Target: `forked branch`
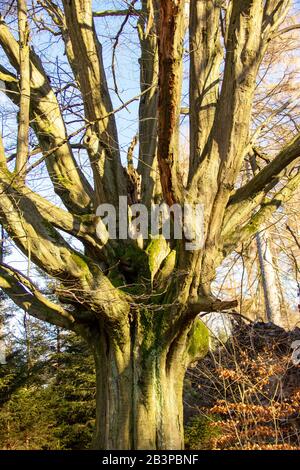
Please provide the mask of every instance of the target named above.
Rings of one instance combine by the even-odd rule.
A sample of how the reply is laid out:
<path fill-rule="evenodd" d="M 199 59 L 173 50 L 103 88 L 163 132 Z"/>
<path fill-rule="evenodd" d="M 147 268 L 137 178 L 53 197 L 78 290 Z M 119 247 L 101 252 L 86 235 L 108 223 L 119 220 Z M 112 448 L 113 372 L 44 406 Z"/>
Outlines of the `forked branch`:
<path fill-rule="evenodd" d="M 56 304 L 43 295 L 30 279 L 15 269 L 5 264 L 1 263 L 0 266 L 0 286 L 3 290 L 13 301 L 17 306 L 40 320 L 45 321 L 57 326 L 73 330 L 75 325 L 75 320 L 71 313 L 61 306 Z"/>

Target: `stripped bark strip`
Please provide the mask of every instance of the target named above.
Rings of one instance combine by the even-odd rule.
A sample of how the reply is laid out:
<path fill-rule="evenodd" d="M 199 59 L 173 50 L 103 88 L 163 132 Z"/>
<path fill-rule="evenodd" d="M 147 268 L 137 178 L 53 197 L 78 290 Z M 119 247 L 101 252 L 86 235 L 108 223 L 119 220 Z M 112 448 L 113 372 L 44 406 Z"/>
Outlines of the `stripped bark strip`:
<path fill-rule="evenodd" d="M 158 125 L 158 162 L 161 178 L 162 189 L 166 202 L 170 205 L 181 200 L 181 193 L 179 183 L 177 176 L 178 144 L 178 126 L 180 114 L 182 75 L 183 41 L 184 39 L 184 2 L 180 0 L 167 0 L 160 3 L 159 46 L 159 102 Z"/>

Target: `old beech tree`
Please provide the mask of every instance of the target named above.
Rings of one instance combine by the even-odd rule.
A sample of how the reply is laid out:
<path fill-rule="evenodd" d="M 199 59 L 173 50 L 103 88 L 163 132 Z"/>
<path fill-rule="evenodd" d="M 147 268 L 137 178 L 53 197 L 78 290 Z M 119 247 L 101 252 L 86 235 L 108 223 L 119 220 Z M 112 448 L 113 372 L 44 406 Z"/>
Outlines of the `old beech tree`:
<path fill-rule="evenodd" d="M 83 139 L 79 142 L 68 129 L 56 91 L 45 70 L 42 58 L 31 45 L 32 9 L 24 0 L 17 0 L 14 7 L 14 21 L 6 20 L 13 14 L 3 7 L 0 23 L 1 62 L 0 69 L 1 90 L 19 108 L 15 155 L 8 155 L 3 136 L 0 141 L 0 221 L 14 244 L 54 283 L 51 297 L 39 289 L 31 279 L 13 265 L 0 264 L 0 287 L 15 303 L 31 315 L 49 323 L 74 331 L 88 342 L 95 358 L 97 390 L 96 424 L 93 447 L 105 449 L 183 449 L 182 387 L 186 368 L 207 351 L 207 331 L 197 316 L 200 312 L 225 311 L 236 306 L 236 300 L 213 298 L 211 284 L 222 261 L 242 243 L 250 239 L 293 192 L 299 183 L 300 134 L 285 144 L 277 155 L 271 155 L 251 179 L 245 182 L 240 176 L 253 145 L 250 137 L 252 107 L 260 66 L 271 42 L 288 27 L 282 24 L 291 6 L 290 0 L 190 0 L 189 5 L 183 0 L 143 0 L 139 2 L 124 2 L 126 10 L 110 11 L 93 11 L 91 0 L 37 0 L 36 5 L 64 45 L 65 53 L 84 110 Z M 116 117 L 106 76 L 101 47 L 95 22 L 106 15 L 135 20 L 140 49 L 140 86 L 138 126 L 138 166 L 133 166 L 130 154 L 127 168 L 121 160 Z M 153 201 L 179 205 L 202 203 L 204 208 L 204 248 L 192 251 L 186 250 L 186 240 L 149 239 L 144 241 L 108 239 L 104 223 L 96 235 L 97 223 L 96 210 L 100 203 L 111 203 L 118 209 L 119 195 L 128 197 L 128 203 L 141 202 L 150 208 Z M 179 137 L 184 55 L 189 44 L 189 84 L 189 129 L 190 149 L 187 181 L 183 183 L 179 167 Z M 45 163 L 49 180 L 62 204 L 55 204 L 28 187 L 29 173 L 40 161 Z M 88 177 L 79 164 L 76 151 L 81 145 L 88 156 L 92 177 Z M 64 234 L 80 240 L 84 249 L 75 249 Z M 29 128 L 38 142 L 33 151 L 27 140 Z M 32 164 L 32 154 L 40 157 Z"/>

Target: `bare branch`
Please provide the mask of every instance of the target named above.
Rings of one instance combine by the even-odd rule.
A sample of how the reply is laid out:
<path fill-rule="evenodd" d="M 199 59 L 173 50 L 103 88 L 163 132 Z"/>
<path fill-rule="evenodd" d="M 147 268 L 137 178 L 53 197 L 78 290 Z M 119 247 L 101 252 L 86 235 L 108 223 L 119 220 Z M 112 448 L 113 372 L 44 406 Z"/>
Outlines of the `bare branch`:
<path fill-rule="evenodd" d="M 100 259 L 107 260 L 112 257 L 112 249 L 108 240 L 109 237 L 105 226 L 101 227 L 104 233 L 100 234 L 98 229 L 96 236 L 96 227 L 97 219 L 93 214 L 86 216 L 75 215 L 60 208 L 48 201 L 44 198 L 27 187 L 23 186 L 17 186 L 11 181 L 7 184 L 14 188 L 14 197 L 22 198 L 24 204 L 30 205 L 32 202 L 36 207 L 40 214 L 48 223 L 61 230 L 75 237 L 83 242 L 86 246 L 94 250 L 94 253 L 98 255 Z"/>
<path fill-rule="evenodd" d="M 280 30 L 275 34 L 274 34 L 272 38 L 276 38 L 285 34 L 292 31 L 299 30 L 300 28 L 300 24 L 296 24 L 289 26 Z"/>
<path fill-rule="evenodd" d="M 142 14 L 142 10 L 131 8 L 127 9 L 121 10 L 114 10 L 94 11 L 93 13 L 93 17 L 95 18 L 101 17 L 128 16 L 139 16 Z"/>
<path fill-rule="evenodd" d="M 226 256 L 236 248 L 239 244 L 247 241 L 259 231 L 261 226 L 268 221 L 274 212 L 280 208 L 283 203 L 289 200 L 299 185 L 300 183 L 300 172 L 298 169 L 297 173 L 290 177 L 288 180 L 280 190 L 270 198 L 266 198 L 261 205 L 260 209 L 252 215 L 252 217 L 244 224 L 234 224 L 230 231 L 224 232 L 224 241 L 223 256 Z"/>
<path fill-rule="evenodd" d="M 19 196 L 13 188 L 0 180 L 0 211 L 2 223 L 8 233 L 14 242 L 24 254 L 42 269 L 46 270 L 49 275 L 63 279 L 76 278 L 80 277 L 80 269 L 72 257 L 73 251 L 61 235 L 42 217 L 34 203 Z"/>
<path fill-rule="evenodd" d="M 126 195 L 126 183 L 121 163 L 117 131 L 112 105 L 106 79 L 102 56 L 101 46 L 97 38 L 93 21 L 91 1 L 74 0 L 72 4 L 65 0 L 63 4 L 67 29 L 64 34 L 69 36 L 72 50 L 69 52 L 70 62 L 80 87 L 87 121 L 93 123 L 86 133 L 85 142 L 93 170 L 95 184 L 97 204 L 104 201 L 113 203 L 118 206 L 118 194 Z M 75 56 L 73 50 L 77 51 Z"/>
<path fill-rule="evenodd" d="M 13 187 L 0 181 L 0 215 L 3 226 L 14 242 L 25 255 L 52 277 L 60 281 L 61 286 L 57 293 L 58 297 L 66 302 L 78 304 L 86 308 L 88 314 L 87 321 L 92 312 L 111 323 L 123 323 L 128 321 L 127 315 L 129 307 L 126 296 L 118 291 L 111 283 L 102 272 L 98 262 L 94 262 L 89 258 L 74 250 L 39 211 L 40 208 L 45 209 L 46 203 L 35 196 L 31 198 L 22 197 Z M 54 212 L 59 215 L 60 211 Z"/>
<path fill-rule="evenodd" d="M 119 92 L 116 75 L 115 60 L 116 62 L 116 52 L 119 42 L 122 33 L 130 17 L 131 11 L 134 10 L 134 4 L 135 4 L 137 0 L 132 0 L 128 12 L 123 21 L 114 39 L 113 49 L 112 52 L 112 72 L 114 84 L 115 92 L 117 95 L 120 101 L 124 104 L 119 94 Z"/>
<path fill-rule="evenodd" d="M 241 313 L 234 311 L 227 311 L 225 310 L 219 313 L 224 313 L 228 315 L 232 315 L 236 317 L 240 318 L 250 323 L 253 323 L 253 321 L 249 318 L 244 315 L 241 314 Z M 211 312 L 205 312 L 207 313 L 200 314 L 200 318 L 202 318 L 210 313 Z"/>
<path fill-rule="evenodd" d="M 287 229 L 290 233 L 294 241 L 299 249 L 300 249 L 300 243 L 297 237 L 291 227 L 287 224 L 286 227 Z"/>
<path fill-rule="evenodd" d="M 0 267 L 0 287 L 20 308 L 37 318 L 63 328 L 74 330 L 75 320 L 72 314 L 59 305 L 56 304 L 45 297 L 32 282 L 30 279 L 15 269 L 1 262 Z"/>
<path fill-rule="evenodd" d="M 285 18 L 288 11 L 291 5 L 291 0 L 266 0 L 264 7 L 263 26 L 263 30 L 265 37 L 272 38 L 277 35 L 276 31 Z"/>
<path fill-rule="evenodd" d="M 202 298 L 196 301 L 189 304 L 188 310 L 191 314 L 196 315 L 202 312 L 219 312 L 223 311 L 230 310 L 238 306 L 238 300 L 229 300 L 229 301 L 211 298 Z"/>
<path fill-rule="evenodd" d="M 68 208 L 75 213 L 79 213 L 86 212 L 90 206 L 93 191 L 83 174 L 78 168 L 67 139 L 65 126 L 57 100 L 40 60 L 38 56 L 31 50 L 30 54 L 31 66 L 31 126 L 35 131 L 44 153 L 50 149 L 55 148 L 50 157 L 46 159 L 47 168 L 55 190 Z M 5 51 L 9 60 L 16 70 L 19 71 L 19 45 L 2 19 L 0 22 L 0 43 Z M 6 88 L 5 92 L 15 104 L 19 106 L 20 100 L 17 78 L 2 66 L 0 66 L 0 72 Z M 4 80 L 6 76 L 9 80 Z"/>
<path fill-rule="evenodd" d="M 299 163 L 300 155 L 300 136 L 298 135 L 268 164 L 247 183 L 236 191 L 230 198 L 225 214 L 223 224 L 223 232 L 226 233 L 234 224 L 238 217 L 241 222 L 251 215 L 251 213 L 261 202 L 269 191 L 277 185 L 283 175 L 284 170 L 288 168 L 290 172 Z"/>

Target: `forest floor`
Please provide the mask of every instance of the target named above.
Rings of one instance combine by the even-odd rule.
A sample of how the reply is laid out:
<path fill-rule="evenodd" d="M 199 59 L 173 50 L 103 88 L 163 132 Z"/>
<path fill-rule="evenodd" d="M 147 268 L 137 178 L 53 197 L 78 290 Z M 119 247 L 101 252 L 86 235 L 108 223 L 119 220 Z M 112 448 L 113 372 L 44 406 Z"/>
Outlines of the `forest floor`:
<path fill-rule="evenodd" d="M 300 341 L 300 329 L 296 328 L 292 331 L 287 331 L 271 323 L 253 323 L 237 322 L 234 327 L 232 336 L 227 342 L 208 354 L 205 359 L 194 365 L 188 372 L 186 380 L 185 399 L 186 447 L 192 449 L 223 450 L 230 449 L 253 450 L 257 449 L 300 450 L 300 365 L 296 365 L 295 352 L 292 348 L 294 341 Z"/>

